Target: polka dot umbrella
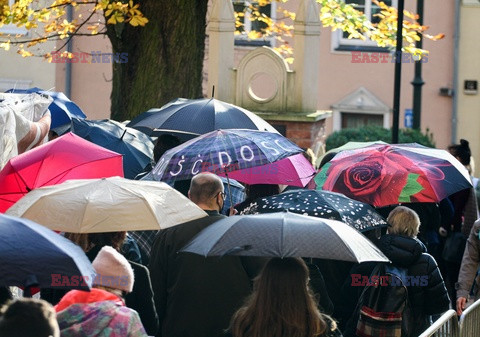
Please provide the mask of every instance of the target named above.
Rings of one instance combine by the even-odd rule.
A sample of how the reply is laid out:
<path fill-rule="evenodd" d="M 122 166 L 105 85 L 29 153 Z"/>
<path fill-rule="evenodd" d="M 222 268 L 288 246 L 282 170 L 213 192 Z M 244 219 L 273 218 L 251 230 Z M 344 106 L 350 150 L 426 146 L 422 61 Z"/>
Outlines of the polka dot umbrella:
<path fill-rule="evenodd" d="M 328 219 L 339 220 L 362 232 L 369 230 L 387 226 L 386 220 L 369 205 L 349 198 L 341 194 L 328 191 L 299 189 L 286 192 L 276 195 L 257 199 L 248 207 L 241 214 L 251 214 L 272 213 L 284 211 Z"/>

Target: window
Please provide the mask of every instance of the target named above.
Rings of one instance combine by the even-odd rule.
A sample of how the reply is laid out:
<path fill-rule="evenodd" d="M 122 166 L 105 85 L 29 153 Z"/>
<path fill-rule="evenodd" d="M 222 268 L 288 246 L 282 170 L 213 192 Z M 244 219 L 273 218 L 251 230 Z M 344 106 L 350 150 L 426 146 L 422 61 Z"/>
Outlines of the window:
<path fill-rule="evenodd" d="M 365 126 L 370 125 L 379 126 L 383 126 L 383 115 L 374 114 L 360 113 L 348 113 L 342 112 L 342 129 L 349 128 L 356 128 Z"/>
<path fill-rule="evenodd" d="M 256 31 L 260 32 L 266 28 L 266 23 L 257 20 L 253 21 L 250 20 L 252 8 L 257 8 L 260 13 L 273 18 L 275 14 L 275 2 L 264 6 L 259 6 L 258 3 L 246 0 L 233 0 L 234 11 L 237 13 L 243 13 L 243 18 L 241 15 L 240 20 L 243 24 L 242 26 L 236 28 L 235 45 L 256 46 L 272 46 L 272 38 L 270 37 L 255 39 L 249 39 L 248 34 L 251 31 Z"/>
<path fill-rule="evenodd" d="M 348 39 L 349 33 L 338 30 L 333 33 L 332 39 L 333 49 L 339 51 L 351 51 L 358 50 L 367 51 L 388 52 L 387 48 L 378 47 L 375 42 L 368 39 L 364 40 L 358 39 Z M 354 6 L 357 10 L 362 11 L 369 20 L 373 23 L 377 23 L 381 20 L 374 14 L 380 13 L 380 8 L 370 0 L 345 0 L 345 2 Z M 382 0 L 387 5 L 397 7 L 397 0 Z"/>
<path fill-rule="evenodd" d="M 28 33 L 27 29 L 23 27 L 18 27 L 14 24 L 7 24 L 9 25 L 5 25 L 0 28 L 0 33 L 4 34 L 8 34 L 17 35 L 17 34 L 22 35 L 27 35 Z M 4 5 L 12 6 L 16 1 L 17 0 L 0 0 L 0 7 L 2 10 Z"/>

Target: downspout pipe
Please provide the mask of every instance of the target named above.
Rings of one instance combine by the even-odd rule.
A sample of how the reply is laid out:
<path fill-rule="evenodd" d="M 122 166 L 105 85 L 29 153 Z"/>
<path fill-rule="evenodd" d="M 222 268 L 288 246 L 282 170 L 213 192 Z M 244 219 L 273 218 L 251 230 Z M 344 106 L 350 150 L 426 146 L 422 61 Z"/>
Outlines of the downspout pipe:
<path fill-rule="evenodd" d="M 460 93 L 459 88 L 458 82 L 459 62 L 459 52 L 460 30 L 460 20 L 461 0 L 455 0 L 455 10 L 454 33 L 454 39 L 453 62 L 453 88 L 452 111 L 451 140 L 451 144 L 455 144 L 457 142 L 458 114 L 458 97 Z"/>
<path fill-rule="evenodd" d="M 72 83 L 72 63 L 70 62 L 66 62 L 65 65 L 65 95 L 70 99 L 71 99 Z M 67 11 L 67 19 L 70 23 L 73 19 L 73 9 L 72 5 L 67 5 L 66 11 Z M 73 48 L 73 42 L 70 38 L 66 46 L 66 51 L 70 53 L 72 52 Z"/>

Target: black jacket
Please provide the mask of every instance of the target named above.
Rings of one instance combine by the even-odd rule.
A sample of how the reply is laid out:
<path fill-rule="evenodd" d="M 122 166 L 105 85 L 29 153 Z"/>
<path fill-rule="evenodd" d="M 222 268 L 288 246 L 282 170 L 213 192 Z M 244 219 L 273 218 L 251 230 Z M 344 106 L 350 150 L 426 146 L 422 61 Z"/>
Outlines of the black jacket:
<path fill-rule="evenodd" d="M 205 258 L 199 255 L 179 252 L 197 233 L 211 224 L 225 217 L 214 211 L 207 211 L 209 216 L 159 231 L 152 247 L 149 267 L 151 275 L 155 301 L 160 322 L 160 329 L 156 336 L 171 337 L 212 337 L 223 336 L 224 330 L 228 328 L 232 316 L 252 290 L 252 280 L 260 270 L 264 263 L 264 259 L 252 258 L 248 259 L 235 256 Z"/>
<path fill-rule="evenodd" d="M 407 284 L 408 294 L 414 322 L 415 331 L 413 331 L 412 336 L 417 336 L 423 332 L 429 325 L 429 315 L 440 314 L 449 309 L 450 302 L 446 288 L 436 262 L 432 256 L 426 253 L 426 248 L 418 239 L 396 235 L 388 234 L 379 239 L 378 245 L 379 249 L 391 260 L 393 265 L 407 269 L 407 275 L 411 278 L 419 277 L 420 280 L 427 278 L 428 282 L 423 282 L 416 285 L 411 285 Z M 352 287 L 352 277 L 350 276 L 346 281 L 343 287 L 345 303 L 353 310 L 356 306 L 359 296 L 364 287 Z M 351 274 L 358 274 L 370 276 L 375 264 L 373 263 L 365 263 L 352 267 Z M 352 330 L 352 323 L 356 326 L 356 322 L 350 322 L 345 330 L 344 336 L 351 336 Z"/>

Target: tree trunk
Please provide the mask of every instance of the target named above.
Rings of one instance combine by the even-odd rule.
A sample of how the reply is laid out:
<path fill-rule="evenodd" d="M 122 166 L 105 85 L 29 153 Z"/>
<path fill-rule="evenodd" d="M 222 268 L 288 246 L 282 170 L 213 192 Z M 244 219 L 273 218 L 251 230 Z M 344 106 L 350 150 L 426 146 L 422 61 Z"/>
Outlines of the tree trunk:
<path fill-rule="evenodd" d="M 151 108 L 159 107 L 171 100 L 179 97 L 190 98 L 200 98 L 202 94 L 202 75 L 205 41 L 206 16 L 208 0 L 141 0 L 140 9 L 149 20 L 145 27 L 134 27 L 128 24 L 107 25 L 107 34 L 112 44 L 113 53 L 127 53 L 128 60 L 124 63 L 118 63 L 112 62 L 113 70 L 113 84 L 111 98 L 111 118 L 120 121 L 130 119 Z"/>

